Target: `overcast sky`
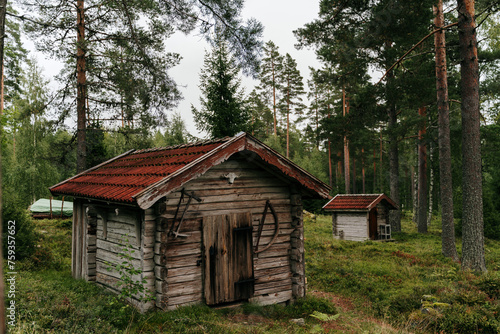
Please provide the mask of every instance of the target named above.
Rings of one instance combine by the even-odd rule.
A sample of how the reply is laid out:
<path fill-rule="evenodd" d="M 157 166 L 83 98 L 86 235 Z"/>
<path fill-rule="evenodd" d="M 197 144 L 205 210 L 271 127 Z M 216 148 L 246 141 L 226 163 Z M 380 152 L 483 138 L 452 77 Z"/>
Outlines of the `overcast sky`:
<path fill-rule="evenodd" d="M 243 15 L 244 20 L 253 17 L 264 25 L 263 43 L 271 40 L 278 46 L 281 54 L 289 53 L 297 61 L 299 69 L 304 79 L 304 85 L 309 75 L 309 66 L 318 67 L 318 62 L 312 50 L 296 50 L 293 45 L 297 42 L 292 31 L 317 18 L 319 7 L 319 0 L 246 0 Z M 177 52 L 183 57 L 181 64 L 169 71 L 179 86 L 184 98 L 179 105 L 178 109 L 186 123 L 188 131 L 193 135 L 202 136 L 196 129 L 191 112 L 191 104 L 198 108 L 200 93 L 198 88 L 199 82 L 199 74 L 203 64 L 204 50 L 209 47 L 200 36 L 193 35 L 189 36 L 178 33 L 166 42 L 168 51 Z M 244 78 L 245 93 L 249 94 L 257 83 L 249 78 Z"/>
<path fill-rule="evenodd" d="M 284 55 L 288 53 L 297 61 L 299 70 L 304 78 L 305 87 L 309 74 L 309 66 L 318 68 L 319 64 L 312 50 L 297 50 L 293 47 L 296 41 L 292 31 L 317 18 L 319 7 L 319 0 L 246 0 L 242 16 L 245 20 L 253 17 L 262 23 L 264 27 L 263 42 L 271 40 L 278 46 L 280 53 Z M 199 87 L 199 76 L 203 63 L 205 49 L 209 47 L 203 38 L 194 34 L 187 36 L 181 33 L 177 33 L 166 41 L 166 49 L 170 52 L 178 52 L 183 58 L 179 65 L 170 70 L 171 75 L 177 83 L 184 98 L 175 111 L 180 113 L 186 123 L 187 129 L 191 134 L 200 137 L 205 136 L 196 129 L 191 112 L 191 104 L 198 108 L 200 94 Z M 60 65 L 56 62 L 47 61 L 40 53 L 37 57 L 49 78 L 56 74 L 60 69 Z M 243 78 L 246 95 L 250 92 L 257 83 L 249 78 Z"/>

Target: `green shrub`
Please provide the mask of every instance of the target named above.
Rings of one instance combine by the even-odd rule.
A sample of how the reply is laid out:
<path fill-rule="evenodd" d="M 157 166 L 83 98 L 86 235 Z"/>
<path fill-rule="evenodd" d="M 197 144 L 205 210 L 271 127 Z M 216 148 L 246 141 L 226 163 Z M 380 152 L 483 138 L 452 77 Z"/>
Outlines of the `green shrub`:
<path fill-rule="evenodd" d="M 478 288 L 484 292 L 491 298 L 499 298 L 500 296 L 500 277 L 487 273 L 489 274 L 484 274 L 480 279 L 475 282 L 475 284 Z"/>
<path fill-rule="evenodd" d="M 15 249 L 15 261 L 19 261 L 30 257 L 35 252 L 37 243 L 41 237 L 35 230 L 35 226 L 27 210 L 24 209 L 16 203 L 8 201 L 5 201 L 2 208 L 3 236 L 3 254 L 6 259 L 9 255 L 8 251 L 9 241 L 11 246 L 13 245 L 12 241 L 15 240 L 15 247 L 10 250 Z"/>

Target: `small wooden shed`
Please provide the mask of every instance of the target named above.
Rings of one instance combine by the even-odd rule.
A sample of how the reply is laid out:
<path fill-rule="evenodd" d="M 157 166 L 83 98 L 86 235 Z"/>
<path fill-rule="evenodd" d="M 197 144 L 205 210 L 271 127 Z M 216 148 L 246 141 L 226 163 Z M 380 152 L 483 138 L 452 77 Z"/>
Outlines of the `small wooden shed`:
<path fill-rule="evenodd" d="M 156 306 L 162 309 L 170 309 L 194 303 L 216 305 L 245 301 L 267 304 L 286 302 L 305 295 L 305 285 L 302 198 L 328 198 L 330 187 L 253 137 L 244 132 L 232 137 L 172 147 L 129 151 L 50 188 L 53 195 L 70 195 L 74 197 L 72 249 L 72 273 L 74 277 L 93 281 L 117 292 L 120 274 L 109 266 L 119 262 L 124 245 L 128 244 L 136 251 L 132 253 L 134 267 L 140 270 L 137 280 L 146 279 L 146 289 L 156 296 L 155 302 L 141 302 L 139 295 L 129 300 L 143 311 Z"/>
<path fill-rule="evenodd" d="M 387 196 L 383 194 L 338 194 L 325 205 L 323 209 L 328 212 L 332 212 L 333 234 L 334 238 L 346 240 L 360 241 L 369 240 L 385 240 L 391 238 L 391 231 L 389 221 L 389 210 L 393 210 L 397 209 L 397 205 Z"/>

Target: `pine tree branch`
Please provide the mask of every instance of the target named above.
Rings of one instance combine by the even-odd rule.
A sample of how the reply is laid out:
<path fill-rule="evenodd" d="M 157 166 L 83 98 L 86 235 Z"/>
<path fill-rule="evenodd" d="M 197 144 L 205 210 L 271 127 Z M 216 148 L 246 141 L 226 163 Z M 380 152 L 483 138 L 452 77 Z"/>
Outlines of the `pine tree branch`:
<path fill-rule="evenodd" d="M 409 54 L 430 37 L 436 33 L 440 31 L 445 30 L 454 26 L 458 25 L 458 21 L 454 23 L 450 24 L 441 28 L 434 30 L 430 33 L 427 35 L 417 43 L 401 57 L 390 67 L 376 84 L 377 85 L 393 70 L 395 66 L 402 62 L 406 57 Z"/>

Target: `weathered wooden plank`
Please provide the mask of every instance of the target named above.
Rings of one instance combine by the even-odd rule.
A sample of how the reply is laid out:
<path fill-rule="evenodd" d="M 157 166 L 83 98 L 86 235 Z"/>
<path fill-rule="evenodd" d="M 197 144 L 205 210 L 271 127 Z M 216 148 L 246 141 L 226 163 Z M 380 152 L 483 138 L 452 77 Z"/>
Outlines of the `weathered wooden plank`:
<path fill-rule="evenodd" d="M 259 258 L 255 258 L 254 261 L 254 270 L 256 271 L 264 269 L 272 268 L 277 267 L 283 267 L 290 266 L 290 260 L 288 256 L 281 256 L 281 257 Z"/>
<path fill-rule="evenodd" d="M 201 303 L 202 301 L 202 295 L 197 293 L 190 295 L 185 295 L 173 297 L 169 297 L 168 299 L 168 303 L 167 310 L 174 310 L 179 307 L 191 305 Z"/>
<path fill-rule="evenodd" d="M 201 259 L 201 254 L 199 255 L 189 255 L 178 257 L 170 257 L 166 258 L 166 267 L 169 271 L 174 268 L 178 268 L 190 266 L 196 266 L 199 259 L 200 261 Z"/>
<path fill-rule="evenodd" d="M 292 299 L 292 291 L 284 291 L 273 294 L 256 296 L 250 299 L 249 301 L 253 303 L 255 303 L 259 305 L 268 305 L 280 303 L 288 301 Z"/>
<path fill-rule="evenodd" d="M 124 207 L 116 207 L 111 210 L 107 209 L 105 212 L 108 222 L 111 221 L 128 225 L 135 226 L 135 224 L 138 219 L 138 211 L 122 208 Z M 116 215 L 116 210 L 114 209 L 118 209 L 118 215 Z"/>
<path fill-rule="evenodd" d="M 250 211 L 253 213 L 262 213 L 265 207 L 266 201 L 265 199 L 258 199 L 256 200 L 223 202 L 213 203 L 195 203 L 190 205 L 185 217 L 185 218 L 189 219 L 211 215 L 215 211 L 233 210 L 233 213 L 242 213 Z M 289 212 L 289 199 L 279 199 L 277 200 L 273 200 L 272 203 L 276 213 L 280 213 Z M 160 216 L 162 217 L 167 218 L 173 218 L 177 209 L 173 206 L 168 206 L 166 212 Z M 184 210 L 185 206 L 183 204 L 180 208 L 181 213 Z M 247 210 L 243 211 L 234 212 L 236 210 Z M 193 213 L 202 213 L 198 214 L 193 215 Z"/>
<path fill-rule="evenodd" d="M 255 295 L 260 295 L 278 293 L 284 291 L 291 291 L 292 289 L 292 282 L 291 278 L 290 278 L 280 281 L 274 281 L 262 284 L 256 284 L 255 287 Z"/>
<path fill-rule="evenodd" d="M 179 276 L 189 275 L 201 273 L 202 269 L 201 265 L 199 266 L 193 265 L 195 266 L 188 266 L 184 267 L 174 268 L 168 270 L 168 277 L 171 278 Z"/>
<path fill-rule="evenodd" d="M 262 214 L 265 206 L 265 201 L 263 202 L 256 201 L 255 203 L 249 203 L 247 207 L 244 203 L 239 203 L 233 207 L 229 207 L 225 209 L 212 207 L 209 205 L 205 205 L 204 210 L 195 209 L 194 207 L 190 208 L 186 213 L 186 219 L 190 219 L 209 216 L 212 215 L 227 215 L 237 213 L 251 212 L 253 216 L 253 220 L 262 218 Z M 275 207 L 276 213 L 278 217 L 278 221 L 291 223 L 292 221 L 291 214 L 288 206 L 286 205 Z M 160 216 L 164 218 L 172 219 L 175 213 L 175 209 L 170 209 L 164 214 Z M 273 219 L 269 214 L 269 222 L 272 223 Z M 226 207 L 232 204 L 225 204 Z M 268 218 L 266 218 L 266 225 L 268 221 Z M 169 227 L 170 229 L 170 222 Z"/>
<path fill-rule="evenodd" d="M 201 280 L 192 280 L 194 281 L 189 281 L 177 283 L 172 284 L 168 283 L 168 290 L 167 295 L 169 298 L 169 305 L 170 303 L 170 297 L 182 296 L 184 295 L 199 294 L 201 298 L 202 288 L 202 284 Z"/>
<path fill-rule="evenodd" d="M 198 241 L 197 243 L 181 244 L 173 244 L 167 243 L 167 254 L 166 252 L 167 257 L 174 257 L 188 255 L 197 255 L 201 254 L 201 245 Z"/>
<path fill-rule="evenodd" d="M 255 279 L 258 280 L 278 274 L 287 273 L 291 272 L 290 271 L 290 267 L 286 266 L 281 266 L 283 267 L 275 267 L 257 270 L 254 271 Z"/>
<path fill-rule="evenodd" d="M 107 236 L 105 239 L 104 237 L 102 229 L 97 229 L 97 235 L 96 233 L 97 239 L 105 240 L 119 244 L 122 244 L 127 239 L 132 246 L 137 248 L 137 242 L 135 236 L 130 236 L 130 235 L 126 237 L 122 234 L 111 233 L 107 232 Z"/>
<path fill-rule="evenodd" d="M 224 186 L 220 188 L 210 189 L 205 188 L 205 183 L 197 183 L 198 188 L 193 190 L 196 196 L 200 197 L 203 200 L 208 197 L 221 196 L 234 195 L 257 194 L 288 194 L 289 190 L 287 186 L 268 185 L 264 183 L 257 187 L 248 187 L 244 188 L 240 187 L 235 187 L 234 185 L 228 184 L 222 185 Z M 174 192 L 168 195 L 168 200 L 173 201 L 176 206 L 181 196 L 181 191 L 178 192 Z M 187 200 L 185 198 L 184 202 Z"/>
<path fill-rule="evenodd" d="M 119 271 L 117 271 L 115 267 L 112 265 L 108 265 L 110 264 L 100 261 L 96 261 L 96 271 L 99 273 L 107 275 L 111 277 L 118 278 L 118 280 L 122 276 Z M 132 275 L 131 278 L 136 281 L 140 281 L 141 275 L 135 274 L 137 275 Z"/>
<path fill-rule="evenodd" d="M 259 242 L 259 249 L 261 249 L 268 245 L 273 238 L 273 236 L 261 236 Z M 279 244 L 280 243 L 289 243 L 290 241 L 290 234 L 282 235 L 279 234 L 275 241 L 275 243 Z M 257 242 L 257 235 L 254 234 L 253 239 L 253 245 L 255 246 Z"/>
<path fill-rule="evenodd" d="M 121 235 L 127 235 L 135 237 L 136 233 L 136 229 L 135 225 L 132 225 L 114 221 L 108 219 L 107 224 L 107 229 L 108 233 L 113 233 Z M 97 230 L 103 231 L 103 225 L 98 223 L 97 226 Z"/>
<path fill-rule="evenodd" d="M 254 255 L 254 258 L 258 257 L 259 258 L 266 258 L 273 257 L 288 256 L 290 247 L 290 243 L 275 243 L 266 250 L 263 252 Z"/>
<path fill-rule="evenodd" d="M 222 176 L 230 172 L 234 173 L 238 176 L 233 184 L 237 186 L 236 180 L 242 180 L 247 178 L 250 179 L 254 179 L 269 178 L 272 174 L 260 168 L 243 169 L 236 171 L 230 168 L 222 168 L 220 167 L 216 169 L 212 168 L 199 177 L 197 180 L 212 179 L 223 179 L 228 183 L 227 179 Z"/>
<path fill-rule="evenodd" d="M 108 251 L 104 249 L 97 249 L 96 254 L 97 259 L 105 263 L 108 262 L 114 264 L 118 263 L 122 263 L 124 260 L 124 258 L 118 254 L 113 252 Z M 142 268 L 141 267 L 141 261 L 136 259 L 132 259 L 131 262 L 134 267 L 138 269 Z"/>
<path fill-rule="evenodd" d="M 200 194 L 196 193 L 197 196 L 201 198 L 202 201 L 199 203 L 208 204 L 222 203 L 233 202 L 242 202 L 260 200 L 283 201 L 287 201 L 289 204 L 289 197 L 288 193 L 282 192 L 261 192 L 251 193 L 243 188 L 240 193 L 233 193 L 225 194 L 220 192 L 211 194 L 210 196 L 207 195 L 202 197 Z M 180 198 L 174 197 L 170 199 L 170 195 L 166 202 L 167 207 L 177 206 L 179 202 Z M 184 197 L 182 204 L 184 204 L 188 201 Z M 192 200 L 191 205 L 199 204 L 198 202 L 194 203 Z"/>
<path fill-rule="evenodd" d="M 97 272 L 96 277 L 96 282 L 109 288 L 117 292 L 121 291 L 122 287 L 119 285 L 120 279 L 118 278 L 113 277 L 107 274 L 99 272 Z M 146 291 L 148 291 L 154 293 L 155 291 L 154 282 L 147 278 L 148 282 L 146 285 Z M 135 294 L 134 296 L 133 294 L 133 299 L 138 300 L 142 298 L 144 296 L 141 294 Z"/>
<path fill-rule="evenodd" d="M 199 272 L 191 274 L 187 274 L 182 276 L 178 276 L 172 277 L 168 274 L 167 281 L 168 284 L 183 283 L 190 281 L 199 281 L 201 285 L 202 277 L 202 273 L 200 269 Z"/>
<path fill-rule="evenodd" d="M 106 240 L 98 239 L 97 242 L 97 248 L 101 250 L 105 250 L 106 251 L 111 252 L 119 256 L 121 255 L 126 256 L 130 256 L 135 259 L 141 259 L 141 252 L 134 246 L 133 245 L 132 249 L 128 249 L 125 245 L 119 244 Z"/>

